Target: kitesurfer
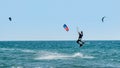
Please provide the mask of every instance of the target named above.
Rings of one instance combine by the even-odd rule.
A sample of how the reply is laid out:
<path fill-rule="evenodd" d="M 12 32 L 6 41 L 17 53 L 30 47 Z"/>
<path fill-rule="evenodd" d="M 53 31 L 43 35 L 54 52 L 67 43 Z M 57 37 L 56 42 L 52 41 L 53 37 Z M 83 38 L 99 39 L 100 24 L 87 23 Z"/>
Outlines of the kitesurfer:
<path fill-rule="evenodd" d="M 77 42 L 80 46 L 81 47 L 84 43 L 82 40 L 83 35 L 83 31 L 79 32 L 78 31 L 79 36 Z"/>

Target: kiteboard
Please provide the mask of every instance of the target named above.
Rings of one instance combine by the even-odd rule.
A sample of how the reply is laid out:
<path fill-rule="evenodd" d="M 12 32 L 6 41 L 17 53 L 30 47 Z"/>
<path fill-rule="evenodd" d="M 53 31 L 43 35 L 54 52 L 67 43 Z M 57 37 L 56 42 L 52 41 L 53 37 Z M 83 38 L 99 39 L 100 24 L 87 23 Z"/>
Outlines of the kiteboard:
<path fill-rule="evenodd" d="M 80 42 L 76 42 L 81 46 L 79 47 L 84 46 L 82 45 L 86 43 L 82 41 L 78 41 Z"/>

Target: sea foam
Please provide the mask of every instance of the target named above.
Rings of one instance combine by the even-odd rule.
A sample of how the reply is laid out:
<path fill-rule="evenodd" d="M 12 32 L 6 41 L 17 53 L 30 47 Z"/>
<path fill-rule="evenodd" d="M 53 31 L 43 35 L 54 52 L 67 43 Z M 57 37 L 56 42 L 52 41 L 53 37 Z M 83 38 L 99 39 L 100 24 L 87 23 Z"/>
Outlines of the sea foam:
<path fill-rule="evenodd" d="M 39 52 L 37 57 L 34 59 L 39 60 L 51 60 L 62 59 L 66 59 L 79 58 L 86 58 L 90 59 L 91 58 L 95 58 L 92 56 L 85 55 L 79 52 L 71 54 L 60 53 L 54 52 L 42 51 L 43 52 Z"/>

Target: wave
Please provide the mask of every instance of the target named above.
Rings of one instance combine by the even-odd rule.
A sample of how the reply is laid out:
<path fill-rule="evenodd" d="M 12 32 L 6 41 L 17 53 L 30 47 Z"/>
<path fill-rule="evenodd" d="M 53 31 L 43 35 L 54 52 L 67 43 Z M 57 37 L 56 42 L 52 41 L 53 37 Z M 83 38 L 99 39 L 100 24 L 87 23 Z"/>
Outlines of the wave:
<path fill-rule="evenodd" d="M 21 66 L 13 66 L 10 68 L 24 68 Z"/>
<path fill-rule="evenodd" d="M 39 55 L 34 59 L 39 60 L 51 60 L 62 59 L 66 59 L 79 58 L 86 58 L 91 59 L 95 57 L 91 56 L 85 55 L 79 52 L 71 54 L 67 54 L 54 52 L 43 51 L 37 54 Z"/>
<path fill-rule="evenodd" d="M 24 49 L 12 48 L 0 48 L 0 50 L 7 51 L 17 51 L 30 53 L 36 52 L 34 50 Z"/>
<path fill-rule="evenodd" d="M 20 66 L 13 66 L 10 68 L 24 68 L 26 67 Z M 40 67 L 35 66 L 37 67 L 33 67 L 36 68 L 44 68 L 39 66 Z M 49 67 L 52 68 L 54 67 Z"/>
<path fill-rule="evenodd" d="M 78 53 L 73 54 L 73 57 L 77 57 L 86 58 L 94 58 L 96 57 L 85 55 L 83 54 L 78 52 Z"/>
<path fill-rule="evenodd" d="M 36 51 L 27 49 L 23 49 L 19 51 L 30 53 L 34 53 Z"/>
<path fill-rule="evenodd" d="M 16 49 L 11 48 L 0 48 L 0 50 L 7 51 L 12 51 Z"/>

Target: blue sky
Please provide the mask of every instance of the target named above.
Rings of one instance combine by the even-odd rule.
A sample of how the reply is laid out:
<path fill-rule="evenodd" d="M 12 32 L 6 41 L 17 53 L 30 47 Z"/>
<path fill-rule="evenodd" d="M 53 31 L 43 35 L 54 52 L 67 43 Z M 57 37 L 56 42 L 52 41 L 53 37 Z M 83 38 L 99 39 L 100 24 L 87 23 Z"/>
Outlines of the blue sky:
<path fill-rule="evenodd" d="M 76 27 L 79 27 L 79 31 L 82 30 L 83 30 L 84 34 L 83 40 L 120 40 L 120 10 L 119 8 L 120 4 L 120 0 L 1 0 L 0 3 L 0 40 L 76 40 L 78 36 L 77 32 Z M 63 28 L 63 24 L 67 24 L 70 30 L 67 33 Z M 104 16 L 106 16 L 105 21 L 104 23 L 101 22 L 101 18 Z M 8 19 L 9 16 L 12 17 L 13 21 L 11 23 Z"/>

